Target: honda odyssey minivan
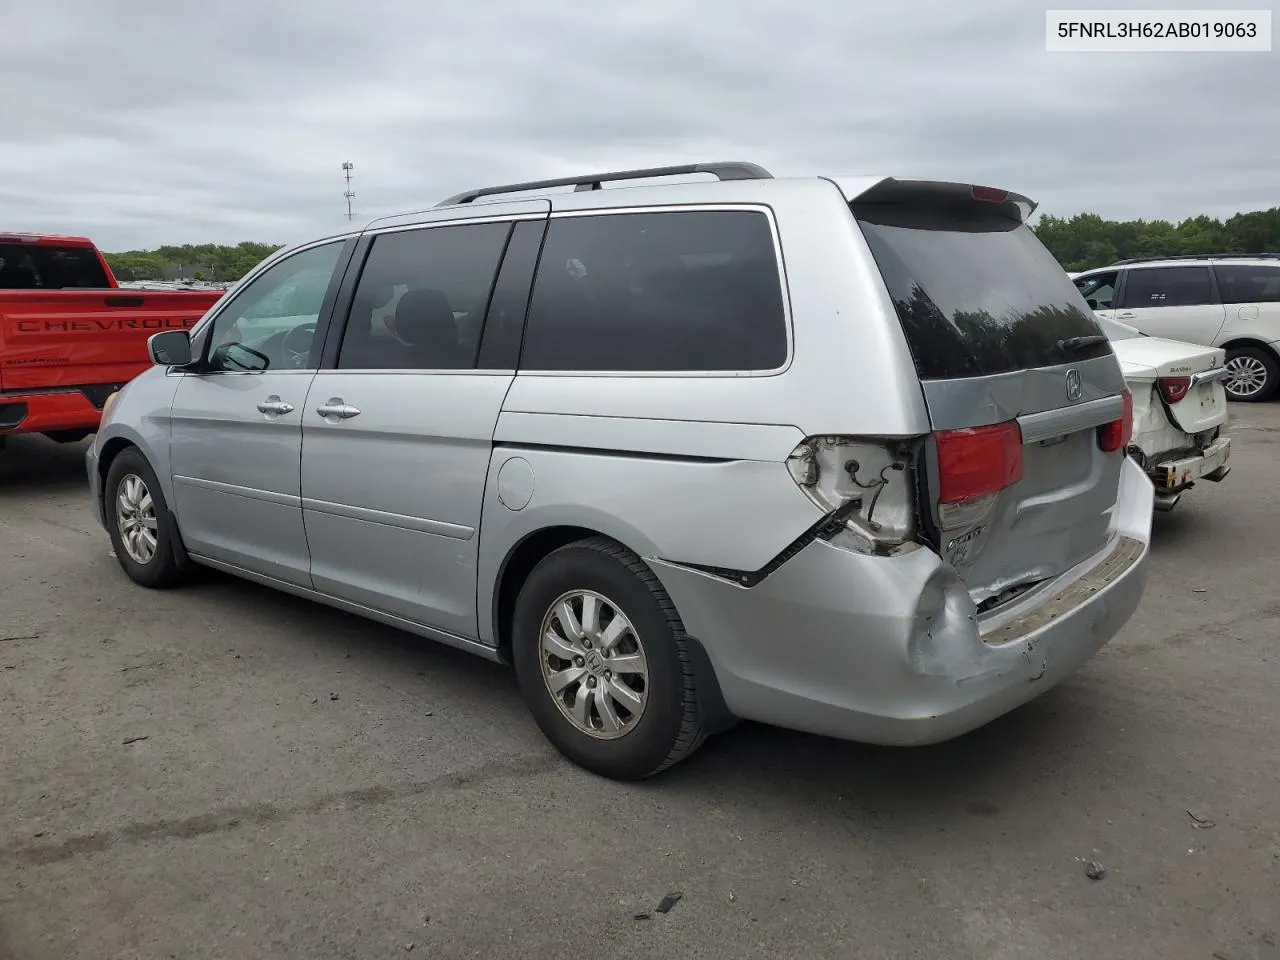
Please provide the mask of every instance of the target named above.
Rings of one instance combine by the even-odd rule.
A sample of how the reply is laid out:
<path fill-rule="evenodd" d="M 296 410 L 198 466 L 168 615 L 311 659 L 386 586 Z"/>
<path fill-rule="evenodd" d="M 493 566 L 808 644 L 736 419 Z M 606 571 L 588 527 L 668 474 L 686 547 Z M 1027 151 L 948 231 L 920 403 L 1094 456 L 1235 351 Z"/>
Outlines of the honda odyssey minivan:
<path fill-rule="evenodd" d="M 437 206 L 279 252 L 260 265 L 188 333 L 162 332 L 149 341 L 155 366 L 114 395 L 87 458 L 93 501 L 125 573 L 144 587 L 171 587 L 198 563 L 513 664 L 529 710 L 552 744 L 579 765 L 613 778 L 642 778 L 670 766 L 739 717 L 874 744 L 923 744 L 961 735 L 1028 701 L 1071 674 L 1127 622 L 1142 594 L 1153 502 L 1152 485 L 1127 455 L 1132 407 L 1116 357 L 1081 295 L 1025 223 L 1034 204 L 1006 189 L 884 177 L 781 179 L 745 162 L 606 173 L 469 190 Z M 273 302 L 289 316 L 263 319 Z"/>

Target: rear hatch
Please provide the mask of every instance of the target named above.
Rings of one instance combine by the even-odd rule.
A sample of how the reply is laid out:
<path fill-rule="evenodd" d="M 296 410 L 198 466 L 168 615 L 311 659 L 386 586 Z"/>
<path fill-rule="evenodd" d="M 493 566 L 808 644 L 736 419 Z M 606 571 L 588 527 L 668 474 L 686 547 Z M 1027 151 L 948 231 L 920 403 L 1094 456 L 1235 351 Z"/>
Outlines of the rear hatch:
<path fill-rule="evenodd" d="M 1173 423 L 1188 434 L 1197 434 L 1226 424 L 1228 414 L 1225 387 L 1225 352 L 1221 349 L 1152 337 L 1135 337 L 1114 342 L 1113 347 L 1120 361 L 1126 380 L 1132 384 L 1149 383 L 1155 387 Z"/>
<path fill-rule="evenodd" d="M 1072 281 L 1024 222 L 1034 205 L 1015 194 L 966 185 L 885 180 L 851 198 L 850 206 L 886 284 L 912 354 L 934 431 L 928 468 L 922 477 L 924 514 L 932 517 L 935 545 L 963 578 L 980 610 L 989 609 L 1097 554 L 1108 545 L 1131 422 L 1131 404 L 1113 349 Z"/>

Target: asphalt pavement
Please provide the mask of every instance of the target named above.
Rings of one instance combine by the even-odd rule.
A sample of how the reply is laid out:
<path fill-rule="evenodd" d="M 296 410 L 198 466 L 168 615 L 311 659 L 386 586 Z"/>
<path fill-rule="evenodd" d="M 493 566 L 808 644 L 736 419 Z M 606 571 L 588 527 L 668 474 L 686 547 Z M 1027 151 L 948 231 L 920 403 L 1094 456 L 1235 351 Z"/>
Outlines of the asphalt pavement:
<path fill-rule="evenodd" d="M 213 573 L 176 592 L 147 592 L 125 580 L 87 509 L 82 445 L 13 439 L 0 457 L 0 960 L 503 958 L 982 958 L 1280 959 L 1280 497 L 1280 404 L 1233 406 L 1234 473 L 1222 484 L 1193 489 L 1173 514 L 1156 517 L 1151 583 L 1137 616 L 1079 675 L 1023 709 L 953 743 L 904 751 L 864 747 L 747 724 L 709 742 L 689 762 L 638 786 L 600 780 L 563 762 L 537 732 L 506 669 L 356 618 Z M 666 914 L 655 909 L 672 893 L 682 894 Z"/>

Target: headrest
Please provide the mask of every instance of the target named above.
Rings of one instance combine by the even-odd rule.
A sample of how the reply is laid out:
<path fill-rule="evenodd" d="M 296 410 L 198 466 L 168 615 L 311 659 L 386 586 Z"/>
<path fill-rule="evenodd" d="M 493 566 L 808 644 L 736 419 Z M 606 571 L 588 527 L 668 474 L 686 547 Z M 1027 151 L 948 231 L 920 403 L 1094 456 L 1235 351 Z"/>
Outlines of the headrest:
<path fill-rule="evenodd" d="M 401 340 L 414 345 L 437 344 L 455 349 L 458 342 L 458 332 L 452 309 L 446 296 L 439 289 L 410 290 L 404 294 L 397 305 L 394 318 L 394 332 Z"/>

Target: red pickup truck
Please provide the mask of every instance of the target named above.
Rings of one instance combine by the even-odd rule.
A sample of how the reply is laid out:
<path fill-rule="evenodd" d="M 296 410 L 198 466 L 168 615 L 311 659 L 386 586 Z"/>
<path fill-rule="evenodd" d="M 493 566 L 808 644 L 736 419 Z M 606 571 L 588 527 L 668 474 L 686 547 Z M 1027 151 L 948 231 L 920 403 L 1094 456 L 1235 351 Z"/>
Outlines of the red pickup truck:
<path fill-rule="evenodd" d="M 8 434 L 38 432 L 63 443 L 79 440 L 96 430 L 106 398 L 149 365 L 146 342 L 150 335 L 163 330 L 189 328 L 223 295 L 218 290 L 121 289 L 101 253 L 87 238 L 0 232 L 0 447 Z"/>

